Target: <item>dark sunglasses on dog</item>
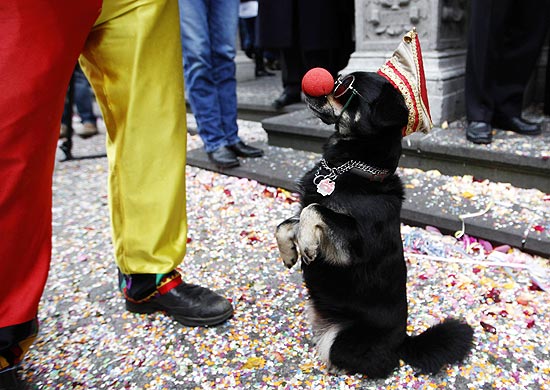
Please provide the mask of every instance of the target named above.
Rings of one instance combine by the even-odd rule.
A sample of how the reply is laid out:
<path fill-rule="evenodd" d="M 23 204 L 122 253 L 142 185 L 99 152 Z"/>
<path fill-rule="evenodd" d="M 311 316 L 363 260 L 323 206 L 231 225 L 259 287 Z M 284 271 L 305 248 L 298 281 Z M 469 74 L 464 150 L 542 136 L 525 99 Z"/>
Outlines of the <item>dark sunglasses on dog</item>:
<path fill-rule="evenodd" d="M 355 75 L 349 75 L 342 77 L 340 75 L 334 84 L 333 95 L 334 98 L 338 99 L 345 95 L 346 93 L 351 91 L 352 93 L 351 97 L 357 95 L 362 98 L 365 99 L 353 86 L 355 79 Z"/>
<path fill-rule="evenodd" d="M 340 117 L 349 105 L 351 101 L 355 95 L 359 96 L 361 99 L 366 100 L 353 86 L 355 79 L 355 75 L 348 75 L 343 77 L 339 76 L 337 80 L 335 81 L 332 95 L 336 99 L 343 97 L 346 93 L 351 91 L 352 93 L 343 107 Z"/>
<path fill-rule="evenodd" d="M 351 90 L 352 91 L 358 94 L 358 92 L 353 88 L 353 84 L 355 80 L 354 75 L 348 75 L 344 77 L 339 76 L 334 85 L 333 94 L 334 98 L 338 99 Z"/>

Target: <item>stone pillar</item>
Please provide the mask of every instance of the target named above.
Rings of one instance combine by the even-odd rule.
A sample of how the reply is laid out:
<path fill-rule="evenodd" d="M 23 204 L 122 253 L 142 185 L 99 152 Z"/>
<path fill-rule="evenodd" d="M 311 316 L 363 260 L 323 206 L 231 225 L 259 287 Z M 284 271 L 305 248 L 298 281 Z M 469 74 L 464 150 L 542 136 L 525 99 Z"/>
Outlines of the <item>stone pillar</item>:
<path fill-rule="evenodd" d="M 355 13 L 356 51 L 352 55 L 345 72 L 361 70 L 366 71 L 376 71 L 392 54 L 404 33 L 414 26 L 417 30 L 422 48 L 432 118 L 435 125 L 460 118 L 464 113 L 464 78 L 465 68 L 467 23 L 466 16 L 467 0 L 355 0 Z"/>

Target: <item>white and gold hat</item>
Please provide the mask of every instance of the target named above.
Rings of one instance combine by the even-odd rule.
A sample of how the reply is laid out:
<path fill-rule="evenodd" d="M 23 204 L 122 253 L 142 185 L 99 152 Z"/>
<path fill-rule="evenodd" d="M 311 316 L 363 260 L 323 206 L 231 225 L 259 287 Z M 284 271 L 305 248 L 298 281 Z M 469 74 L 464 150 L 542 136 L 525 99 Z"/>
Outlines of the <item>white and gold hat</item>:
<path fill-rule="evenodd" d="M 427 132 L 433 127 L 429 105 L 421 49 L 419 39 L 415 28 L 406 33 L 398 47 L 389 60 L 379 69 L 377 73 L 389 80 L 392 85 L 400 91 L 404 98 L 409 112 L 408 122 L 403 131 L 403 137 L 418 131 Z"/>

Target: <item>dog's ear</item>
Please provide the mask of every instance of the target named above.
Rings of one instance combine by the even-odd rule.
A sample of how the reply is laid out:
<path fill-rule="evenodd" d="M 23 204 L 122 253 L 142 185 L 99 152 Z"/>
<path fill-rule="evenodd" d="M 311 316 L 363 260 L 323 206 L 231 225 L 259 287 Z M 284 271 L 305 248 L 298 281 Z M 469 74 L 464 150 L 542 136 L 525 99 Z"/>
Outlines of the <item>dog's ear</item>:
<path fill-rule="evenodd" d="M 371 109 L 372 114 L 371 118 L 374 125 L 379 128 L 402 128 L 407 125 L 408 119 L 408 110 L 405 104 L 404 99 L 400 92 L 389 83 L 385 83 L 381 89 L 380 94 L 372 104 Z"/>

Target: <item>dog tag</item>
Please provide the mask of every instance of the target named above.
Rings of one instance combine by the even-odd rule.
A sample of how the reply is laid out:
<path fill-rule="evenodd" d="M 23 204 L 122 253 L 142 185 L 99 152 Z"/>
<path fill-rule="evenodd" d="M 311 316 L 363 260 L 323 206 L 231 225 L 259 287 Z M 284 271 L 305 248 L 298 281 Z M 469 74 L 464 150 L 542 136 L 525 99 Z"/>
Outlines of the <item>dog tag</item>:
<path fill-rule="evenodd" d="M 335 188 L 335 182 L 328 178 L 326 178 L 322 180 L 317 184 L 317 192 L 323 196 L 327 196 L 333 193 L 333 192 Z"/>

